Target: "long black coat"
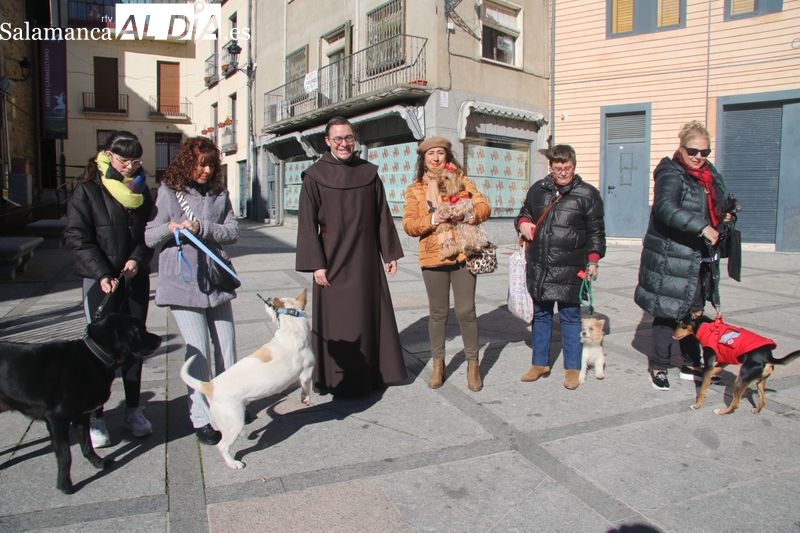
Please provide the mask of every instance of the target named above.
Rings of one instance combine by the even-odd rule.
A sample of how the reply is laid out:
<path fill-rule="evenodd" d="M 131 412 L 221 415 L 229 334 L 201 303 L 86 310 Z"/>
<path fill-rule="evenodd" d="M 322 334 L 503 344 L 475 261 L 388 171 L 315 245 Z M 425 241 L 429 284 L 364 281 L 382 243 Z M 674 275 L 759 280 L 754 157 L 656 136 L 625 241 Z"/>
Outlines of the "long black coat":
<path fill-rule="evenodd" d="M 603 202 L 597 189 L 591 185 L 584 182 L 580 176 L 575 175 L 573 182 L 566 186 L 556 187 L 551 174 L 531 186 L 515 221 L 515 227 L 519 229 L 520 219 L 526 218 L 535 223 L 544 211 L 559 195 L 563 196 L 536 228 L 533 240 L 528 246 L 526 252 L 528 289 L 534 301 L 579 303 L 581 279 L 577 277 L 578 272 L 586 267 L 589 253 L 596 253 L 603 257 L 606 251 Z"/>
<path fill-rule="evenodd" d="M 355 157 L 345 163 L 326 153 L 304 172 L 299 207 L 296 262 L 296 270 L 304 273 L 326 268 L 331 287 L 313 286 L 312 342 L 317 361 L 314 373 L 315 386 L 345 396 L 362 395 L 385 385 L 403 383 L 407 376 L 389 288 L 383 264 L 403 257 L 403 251 L 386 199 L 383 184 L 378 175 L 376 166 Z"/>
<path fill-rule="evenodd" d="M 697 180 L 690 176 L 678 162 L 666 157 L 660 161 L 654 172 L 654 199 L 647 231 L 644 237 L 637 286 L 633 297 L 637 305 L 655 317 L 678 319 L 688 314 L 697 289 L 702 253 L 707 247 L 700 233 L 711 221 L 704 187 Z M 707 163 L 712 175 L 718 205 L 725 198 L 725 187 L 721 176 L 711 163 Z M 715 290 L 712 299 L 718 304 L 718 296 Z M 718 276 L 718 266 L 714 274 Z"/>

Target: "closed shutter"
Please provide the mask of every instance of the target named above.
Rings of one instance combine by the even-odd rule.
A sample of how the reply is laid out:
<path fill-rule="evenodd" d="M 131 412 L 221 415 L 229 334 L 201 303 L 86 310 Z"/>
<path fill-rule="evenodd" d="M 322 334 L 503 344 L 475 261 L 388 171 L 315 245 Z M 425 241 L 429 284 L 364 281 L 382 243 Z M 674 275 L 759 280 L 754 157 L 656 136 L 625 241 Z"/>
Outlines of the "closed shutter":
<path fill-rule="evenodd" d="M 730 11 L 729 16 L 734 16 L 753 13 L 755 10 L 755 0 L 730 0 Z"/>
<path fill-rule="evenodd" d="M 118 110 L 118 91 L 119 87 L 118 74 L 118 66 L 116 58 L 101 57 L 94 57 L 94 88 L 95 96 L 94 109 L 98 111 L 108 111 L 113 112 Z"/>
<path fill-rule="evenodd" d="M 634 0 L 613 0 L 612 5 L 612 34 L 625 33 L 633 31 L 633 20 Z"/>
<path fill-rule="evenodd" d="M 174 116 L 180 114 L 180 68 L 178 63 L 158 62 L 157 66 L 158 74 L 158 113 L 165 115 Z"/>
<path fill-rule="evenodd" d="M 680 0 L 659 0 L 658 5 L 658 26 L 659 28 L 672 26 L 680 24 Z"/>
<path fill-rule="evenodd" d="M 777 105 L 726 106 L 724 113 L 722 140 L 723 151 L 718 162 L 728 190 L 739 199 L 742 210 L 739 214 L 737 226 L 741 231 L 743 241 L 758 243 L 774 243 L 776 239 L 778 187 L 780 170 L 782 107 Z"/>

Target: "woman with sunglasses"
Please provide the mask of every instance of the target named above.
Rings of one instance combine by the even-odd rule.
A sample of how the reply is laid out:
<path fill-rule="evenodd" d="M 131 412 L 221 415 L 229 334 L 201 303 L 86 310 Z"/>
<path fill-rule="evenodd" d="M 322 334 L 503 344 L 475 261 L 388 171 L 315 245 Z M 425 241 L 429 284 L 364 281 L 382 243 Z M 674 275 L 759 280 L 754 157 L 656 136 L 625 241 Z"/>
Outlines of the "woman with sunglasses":
<path fill-rule="evenodd" d="M 644 238 L 640 264 L 638 284 L 635 290 L 635 303 L 654 317 L 652 328 L 652 351 L 649 355 L 649 370 L 652 386 L 658 390 L 670 390 L 667 372 L 672 356 L 678 354 L 678 345 L 671 337 L 678 320 L 690 314 L 702 313 L 706 300 L 718 305 L 717 280 L 719 275 L 717 246 L 721 222 L 729 222 L 734 214 L 724 212 L 726 192 L 723 178 L 707 158 L 711 152 L 709 132 L 701 122 L 693 121 L 683 125 L 678 135 L 680 143 L 672 158 L 664 157 L 654 171 L 654 196 L 648 229 Z M 688 362 L 681 367 L 680 378 L 690 380 L 701 379 L 701 372 Z"/>
<path fill-rule="evenodd" d="M 74 251 L 76 273 L 83 278 L 83 292 L 84 310 L 87 322 L 100 318 L 97 313 L 101 303 L 104 314 L 112 311 L 125 313 L 146 322 L 149 302 L 149 267 L 153 252 L 144 242 L 144 228 L 151 215 L 153 205 L 141 160 L 143 149 L 137 136 L 127 131 L 113 131 L 98 153 L 90 159 L 69 201 L 65 239 L 67 246 Z M 142 360 L 138 359 L 130 366 L 121 370 L 127 408 L 124 422 L 134 436 L 141 437 L 152 434 L 152 426 L 143 414 L 140 399 Z M 90 418 L 90 434 L 94 448 L 111 445 L 101 406 Z"/>

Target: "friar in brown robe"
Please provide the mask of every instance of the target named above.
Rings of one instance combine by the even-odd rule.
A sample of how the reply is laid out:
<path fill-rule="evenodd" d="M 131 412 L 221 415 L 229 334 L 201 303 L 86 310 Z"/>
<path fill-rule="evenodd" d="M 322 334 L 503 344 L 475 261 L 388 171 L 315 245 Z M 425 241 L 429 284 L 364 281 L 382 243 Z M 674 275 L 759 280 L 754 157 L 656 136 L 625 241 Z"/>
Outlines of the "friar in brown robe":
<path fill-rule="evenodd" d="M 342 161 L 327 152 L 304 172 L 299 204 L 296 265 L 296 271 L 312 272 L 325 268 L 329 287 L 314 283 L 313 294 L 312 341 L 317 363 L 314 373 L 314 385 L 320 393 L 330 392 L 338 396 L 361 396 L 387 385 L 405 383 L 407 375 L 384 265 L 403 257 L 402 247 L 386 200 L 384 188 L 376 166 L 354 155 Z"/>

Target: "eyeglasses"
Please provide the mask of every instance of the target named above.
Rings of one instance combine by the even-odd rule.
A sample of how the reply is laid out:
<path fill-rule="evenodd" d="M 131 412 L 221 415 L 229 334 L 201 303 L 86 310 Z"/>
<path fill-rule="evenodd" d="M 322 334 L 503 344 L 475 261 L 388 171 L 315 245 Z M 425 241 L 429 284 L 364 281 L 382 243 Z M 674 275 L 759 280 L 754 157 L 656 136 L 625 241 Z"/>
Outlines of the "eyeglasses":
<path fill-rule="evenodd" d="M 355 136 L 351 135 L 347 135 L 349 136 L 341 137 L 337 137 L 329 138 L 333 143 L 337 145 L 341 145 L 343 143 L 351 144 L 355 143 Z"/>
<path fill-rule="evenodd" d="M 707 157 L 712 152 L 710 148 L 705 149 L 691 148 L 684 146 L 684 149 L 689 156 L 693 157 L 699 155 L 703 157 Z"/>
<path fill-rule="evenodd" d="M 109 152 L 111 156 L 115 158 L 119 164 L 126 167 L 131 166 L 135 168 L 142 166 L 143 161 L 138 159 L 131 159 L 123 158 L 113 152 Z"/>
<path fill-rule="evenodd" d="M 559 167 L 551 166 L 551 170 L 553 174 L 563 175 L 567 175 L 573 173 L 576 167 L 572 166 L 564 167 Z"/>

